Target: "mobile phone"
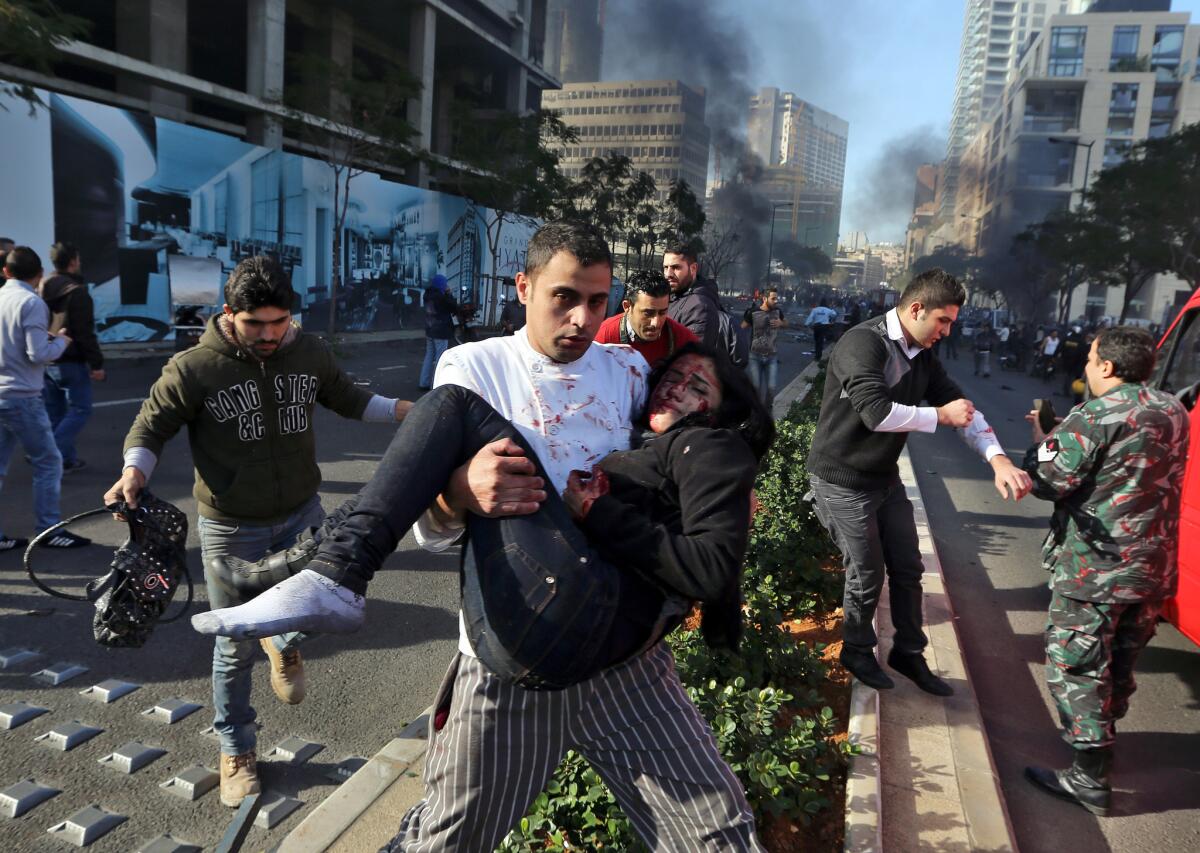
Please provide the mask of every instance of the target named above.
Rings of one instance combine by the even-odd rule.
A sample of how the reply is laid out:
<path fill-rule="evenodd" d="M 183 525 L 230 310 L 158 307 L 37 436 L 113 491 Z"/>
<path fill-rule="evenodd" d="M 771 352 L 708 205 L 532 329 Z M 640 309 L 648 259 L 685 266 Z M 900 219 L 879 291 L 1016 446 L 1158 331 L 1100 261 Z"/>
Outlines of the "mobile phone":
<path fill-rule="evenodd" d="M 1042 432 L 1048 434 L 1054 430 L 1058 423 L 1057 416 L 1050 400 L 1040 399 L 1034 399 L 1034 407 L 1037 412 L 1039 426 Z"/>

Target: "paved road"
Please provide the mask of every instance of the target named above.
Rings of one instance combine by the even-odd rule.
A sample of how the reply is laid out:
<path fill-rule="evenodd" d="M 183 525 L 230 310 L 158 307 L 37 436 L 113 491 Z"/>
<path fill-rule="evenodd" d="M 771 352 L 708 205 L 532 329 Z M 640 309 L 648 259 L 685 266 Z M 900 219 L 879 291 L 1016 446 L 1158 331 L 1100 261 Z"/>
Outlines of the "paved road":
<path fill-rule="evenodd" d="M 1058 733 L 1057 717 L 1044 686 L 1042 632 L 1049 595 L 1038 554 L 1050 513 L 1050 504 L 1030 498 L 1016 506 L 1001 500 L 991 485 L 990 470 L 961 443 L 945 434 L 914 435 L 909 443 L 956 614 L 964 648 L 1020 849 L 1025 852 L 1152 850 L 1162 853 L 1200 850 L 1200 652 L 1173 628 L 1165 624 L 1138 663 L 1139 690 L 1121 727 L 1116 749 L 1116 816 L 1103 819 L 1039 793 L 1021 777 L 1024 766 L 1033 762 L 1063 766 L 1070 756 Z M 1053 388 L 1018 373 L 999 373 L 986 380 L 972 377 L 970 361 L 947 362 L 951 372 L 992 423 L 1014 460 L 1022 456 L 1030 433 L 1022 418 L 1034 397 L 1047 397 Z M 1069 408 L 1065 397 L 1054 399 L 1060 413 Z"/>
<path fill-rule="evenodd" d="M 215 845 L 233 813 L 219 805 L 214 791 L 193 804 L 160 791 L 157 785 L 193 764 L 216 768 L 217 745 L 200 732 L 211 724 L 210 673 L 211 643 L 193 633 L 185 620 L 159 626 L 145 649 L 107 650 L 92 643 L 89 605 L 52 599 L 31 588 L 17 554 L 0 554 L 0 651 L 14 647 L 36 650 L 42 657 L 0 672 L 0 705 L 23 700 L 51 711 L 13 731 L 0 731 L 0 790 L 29 776 L 63 793 L 0 828 L 3 850 L 52 851 L 63 847 L 46 829 L 94 802 L 130 819 L 91 846 L 95 851 L 128 851 L 165 832 L 194 844 Z M 371 756 L 428 704 L 456 644 L 457 556 L 416 552 L 410 536 L 373 584 L 366 630 L 352 637 L 315 639 L 304 647 L 310 695 L 300 706 L 282 706 L 271 694 L 266 666 L 256 666 L 253 700 L 261 723 L 259 756 L 290 735 L 324 744 L 324 749 L 301 767 L 265 762 L 261 772 L 267 788 L 298 798 L 305 805 L 268 832 L 255 828 L 249 842 L 260 847 L 276 843 L 336 785 L 324 775 L 347 756 Z M 161 368 L 162 358 L 112 362 L 109 381 L 97 386 L 98 408 L 82 439 L 80 453 L 90 467 L 65 477 L 62 504 L 65 515 L 95 508 L 119 472 L 121 442 L 141 400 Z M 348 422 L 319 409 L 315 426 L 323 475 L 322 500 L 328 510 L 361 487 L 391 438 L 391 427 Z M 343 364 L 374 391 L 407 399 L 415 396 L 422 340 L 346 347 Z M 61 587 L 78 591 L 84 581 L 103 572 L 125 528 L 103 518 L 79 525 L 78 531 L 108 545 L 49 557 L 39 564 Z M 195 517 L 190 452 L 181 436 L 170 444 L 151 483 L 154 491 Z M 30 469 L 18 458 L 14 459 L 0 501 L 6 532 L 29 534 Z M 127 778 L 97 762 L 133 739 L 167 750 L 167 754 Z M 55 726 L 75 720 L 104 729 L 102 734 L 64 754 L 32 740 Z M 808 363 L 807 345 L 792 332 L 781 334 L 781 389 Z M 155 721 L 140 712 L 175 696 L 206 706 L 171 726 Z M 139 684 L 139 689 L 107 706 L 78 693 L 90 685 L 112 678 Z M 89 672 L 55 688 L 34 679 L 32 673 L 62 660 L 87 666 Z M 197 581 L 198 607 L 207 606 L 195 530 L 189 537 L 189 564 Z"/>

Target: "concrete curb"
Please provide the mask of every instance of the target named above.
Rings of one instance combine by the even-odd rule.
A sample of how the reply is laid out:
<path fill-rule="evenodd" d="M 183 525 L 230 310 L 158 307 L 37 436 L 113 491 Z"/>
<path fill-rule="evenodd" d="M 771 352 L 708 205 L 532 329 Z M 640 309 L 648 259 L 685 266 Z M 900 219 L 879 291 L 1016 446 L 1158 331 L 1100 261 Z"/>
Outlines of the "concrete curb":
<path fill-rule="evenodd" d="M 401 732 L 333 793 L 314 808 L 304 819 L 275 849 L 276 853 L 320 853 L 332 847 L 370 807 L 404 777 L 406 772 L 423 758 L 427 746 L 428 716 L 430 708 L 425 713 L 405 727 Z"/>
<path fill-rule="evenodd" d="M 1016 852 L 1017 847 L 995 765 L 983 725 L 977 699 L 963 655 L 962 646 L 932 532 L 907 448 L 899 459 L 900 475 L 913 506 L 922 559 L 925 567 L 923 578 L 926 629 L 930 642 L 925 653 L 933 669 L 956 683 L 956 694 L 938 703 L 945 716 L 922 727 L 924 734 L 914 736 L 915 743 L 930 743 L 939 739 L 949 750 L 951 760 L 948 767 L 938 767 L 938 784 L 932 784 L 932 769 L 918 771 L 902 795 L 917 801 L 916 820 L 899 829 L 879 823 L 890 849 L 924 849 L 932 844 L 930 839 L 921 837 L 921 799 L 936 800 L 939 810 L 956 801 L 967 841 L 966 850 L 994 853 Z M 917 691 L 896 689 L 876 695 L 880 705 L 880 730 L 887 730 L 892 714 L 904 725 L 923 716 L 919 706 L 929 698 Z M 890 788 L 902 789 L 885 781 L 880 804 L 884 819 Z"/>

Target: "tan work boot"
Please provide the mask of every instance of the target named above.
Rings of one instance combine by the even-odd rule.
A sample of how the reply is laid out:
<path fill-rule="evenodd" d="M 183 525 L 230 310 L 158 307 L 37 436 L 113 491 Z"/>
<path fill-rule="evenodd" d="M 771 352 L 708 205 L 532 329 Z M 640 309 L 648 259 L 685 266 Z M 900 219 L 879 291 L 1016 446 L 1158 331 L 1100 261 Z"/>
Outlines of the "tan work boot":
<path fill-rule="evenodd" d="M 302 659 L 297 649 L 292 649 L 282 652 L 278 651 L 269 638 L 263 638 L 258 641 L 270 660 L 270 683 L 277 698 L 284 703 L 294 705 L 302 702 L 306 694 L 304 668 Z"/>
<path fill-rule="evenodd" d="M 220 802 L 227 807 L 237 808 L 246 796 L 262 792 L 257 773 L 256 752 L 250 751 L 239 755 L 229 755 L 222 753 L 220 757 Z"/>

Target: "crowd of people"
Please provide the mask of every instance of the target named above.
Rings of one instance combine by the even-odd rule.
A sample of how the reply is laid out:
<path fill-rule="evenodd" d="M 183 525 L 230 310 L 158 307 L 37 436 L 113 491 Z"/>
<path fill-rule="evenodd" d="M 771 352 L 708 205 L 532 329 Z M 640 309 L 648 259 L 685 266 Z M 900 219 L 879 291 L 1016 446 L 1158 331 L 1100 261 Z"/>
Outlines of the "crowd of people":
<path fill-rule="evenodd" d="M 775 434 L 769 407 L 777 379 L 777 334 L 789 324 L 772 287 L 736 322 L 690 246 L 670 246 L 659 271 L 631 275 L 617 316 L 607 318 L 613 263 L 606 239 L 589 224 L 548 222 L 532 236 L 515 291 L 525 314 L 504 334 L 450 348 L 446 283 L 434 279 L 427 295 L 427 355 L 416 403 L 376 395 L 355 385 L 324 342 L 293 323 L 291 285 L 278 263 L 258 256 L 239 263 L 224 286 L 224 304 L 195 346 L 170 358 L 126 434 L 121 474 L 103 499 L 121 512 L 134 512 L 168 441 L 186 428 L 192 449 L 200 542 L 210 610 L 192 617 L 197 632 L 214 636 L 213 704 L 220 747 L 220 800 L 232 807 L 260 789 L 249 675 L 259 649 L 268 657 L 276 698 L 294 705 L 307 693 L 300 645 L 315 634 L 359 631 L 371 580 L 411 527 L 424 550 L 463 544 L 458 646 L 434 701 L 423 799 L 405 814 L 388 850 L 491 850 L 519 820 L 569 748 L 582 753 L 609 786 L 644 841 L 653 849 L 762 849 L 744 792 L 675 670 L 665 639 L 698 604 L 708 645 L 737 651 L 742 630 L 742 565 L 751 526 L 754 478 Z M 891 310 L 817 304 L 805 320 L 828 353 L 825 391 L 806 469 L 815 513 L 842 553 L 845 578 L 842 665 L 864 684 L 884 691 L 895 683 L 878 658 L 874 615 L 886 579 L 894 640 L 887 667 L 936 697 L 955 691 L 924 659 L 921 561 L 914 515 L 897 467 L 908 433 L 954 429 L 988 466 L 1000 498 L 1016 501 L 1031 493 L 1056 505 L 1045 555 L 1053 595 L 1047 632 L 1048 682 L 1075 756 L 1068 770 L 1028 769 L 1032 783 L 1101 814 L 1109 810 L 1113 724 L 1127 709 L 1134 661 L 1151 636 L 1163 600 L 1174 594 L 1176 530 L 1188 416 L 1177 399 L 1145 386 L 1154 358 L 1153 338 L 1136 328 L 1104 328 L 1078 340 L 1079 366 L 1092 396 L 1047 435 L 1036 422 L 1024 460 L 1010 460 L 987 421 L 940 362 L 966 300 L 964 286 L 940 269 L 916 276 Z M 76 426 L 52 430 L 47 401 L 81 375 L 78 369 L 47 378 L 45 365 L 66 358 L 84 312 L 68 281 L 46 289 L 36 252 L 14 246 L 5 257 L 0 306 L 0 486 L 14 446 L 23 445 L 34 467 L 36 523 L 42 530 L 58 522 L 58 489 Z M 351 420 L 399 422 L 387 453 L 362 491 L 326 516 L 312 428 L 318 403 Z M 93 379 L 103 365 L 85 344 L 75 354 Z M 78 254 L 54 253 L 60 275 L 77 275 Z M 55 299 L 67 304 L 68 321 L 50 318 Z M 835 343 L 827 334 L 838 317 L 847 324 Z M 751 338 L 746 357 L 739 356 L 739 329 Z"/>

